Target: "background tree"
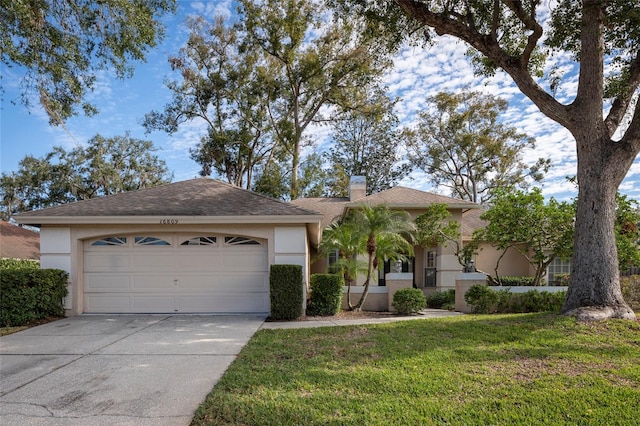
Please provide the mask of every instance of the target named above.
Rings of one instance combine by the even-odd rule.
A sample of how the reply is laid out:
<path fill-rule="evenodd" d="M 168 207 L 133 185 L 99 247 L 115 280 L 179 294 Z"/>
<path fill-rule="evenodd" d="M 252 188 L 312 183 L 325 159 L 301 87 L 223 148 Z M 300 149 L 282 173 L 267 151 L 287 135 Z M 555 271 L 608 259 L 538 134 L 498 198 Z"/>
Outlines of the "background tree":
<path fill-rule="evenodd" d="M 305 143 L 305 132 L 311 124 L 330 121 L 331 106 L 358 108 L 353 102 L 363 98 L 361 93 L 364 88 L 371 87 L 371 82 L 381 77 L 382 73 L 390 64 L 382 50 L 377 48 L 372 39 L 366 40 L 361 34 L 361 20 L 352 16 L 331 15 L 324 3 L 311 0 L 242 0 L 240 12 L 248 37 L 244 47 L 257 47 L 263 52 L 270 73 L 264 87 L 269 93 L 268 112 L 274 141 L 290 160 L 290 199 L 296 199 L 301 195 L 298 182 L 302 148 Z"/>
<path fill-rule="evenodd" d="M 165 162 L 153 154 L 155 150 L 152 142 L 132 138 L 127 135 L 108 138 L 97 135 L 87 142 L 87 147 L 78 147 L 68 152 L 60 147 L 55 147 L 52 152 L 41 158 L 27 156 L 20 162 L 18 171 L 7 174 L 3 173 L 0 179 L 0 195 L 3 205 L 2 217 L 6 220 L 15 213 L 52 206 L 60 204 L 150 187 L 170 182 L 172 178 L 168 171 Z"/>
<path fill-rule="evenodd" d="M 501 69 L 510 75 L 522 93 L 536 105 L 541 112 L 570 131 L 576 141 L 578 164 L 577 174 L 579 186 L 570 287 L 562 311 L 583 320 L 614 318 L 636 319 L 635 314 L 622 299 L 614 227 L 617 189 L 640 150 L 640 103 L 636 102 L 640 79 L 640 14 L 635 0 L 562 0 L 552 3 L 538 1 L 484 0 L 470 2 L 465 0 L 395 0 L 391 2 L 352 0 L 334 0 L 347 8 L 344 14 L 365 16 L 369 19 L 368 33 L 384 37 L 390 46 L 399 46 L 402 41 L 416 34 L 426 35 L 430 39 L 445 34 L 461 39 L 471 47 L 470 54 L 479 74 L 490 75 Z M 553 97 L 563 80 L 556 67 L 545 67 L 547 60 L 567 61 L 567 67 L 579 75 L 575 99 L 565 103 Z M 547 16 L 546 25 L 541 21 Z"/>
<path fill-rule="evenodd" d="M 546 203 L 540 189 L 536 188 L 528 193 L 520 191 L 510 193 L 502 192 L 497 193 L 489 209 L 480 216 L 482 220 L 489 221 L 487 225 L 475 235 L 474 239 L 486 242 L 505 252 L 511 248 L 515 249 L 524 257 L 535 270 L 534 285 L 541 285 L 542 278 L 546 275 L 547 269 L 556 257 L 569 258 L 572 252 L 574 213 L 574 209 L 571 204 L 564 202 L 559 202 L 552 198 Z M 498 265 L 496 265 L 496 282 L 501 282 L 497 273 Z"/>
<path fill-rule="evenodd" d="M 190 150 L 191 158 L 201 165 L 200 175 L 208 176 L 213 173 L 224 178 L 231 184 L 248 189 L 252 187 L 254 170 L 271 154 L 273 143 L 267 136 L 268 126 L 266 113 L 267 93 L 263 90 L 265 75 L 271 72 L 265 69 L 258 51 L 241 48 L 243 40 L 240 28 L 227 25 L 222 17 L 216 17 L 211 23 L 200 17 L 191 17 L 186 21 L 191 32 L 188 41 L 175 57 L 168 58 L 173 70 L 180 73 L 181 80 L 168 81 L 167 85 L 174 97 L 162 112 L 152 111 L 145 116 L 144 125 L 148 132 L 155 129 L 165 131 L 170 134 L 177 132 L 181 124 L 194 120 L 199 120 L 207 124 L 207 133 L 196 147 Z"/>
<path fill-rule="evenodd" d="M 411 172 L 409 164 L 403 161 L 403 153 L 405 149 L 406 135 L 399 127 L 399 122 L 393 111 L 394 103 L 380 90 L 375 90 L 373 95 L 369 95 L 366 107 L 360 109 L 347 111 L 341 119 L 333 123 L 332 144 L 326 156 L 334 178 L 330 181 L 328 189 L 332 196 L 347 197 L 350 176 L 366 176 L 367 194 L 383 191 L 393 186 Z"/>
<path fill-rule="evenodd" d="M 114 0 L 97 2 L 92 0 L 30 0 L 26 1 L 3 1 L 0 7 L 0 60 L 5 65 L 23 67 L 25 74 L 22 85 L 25 89 L 21 100 L 29 107 L 32 97 L 36 96 L 53 125 L 62 124 L 68 118 L 77 113 L 76 108 L 80 104 L 85 114 L 90 115 L 96 112 L 95 107 L 82 99 L 95 85 L 97 71 L 108 68 L 114 70 L 121 79 L 132 74 L 131 60 L 143 60 L 148 49 L 155 46 L 163 34 L 163 29 L 158 20 L 162 14 L 174 11 L 175 3 L 171 0 Z"/>
<path fill-rule="evenodd" d="M 618 193 L 616 197 L 616 214 L 615 229 L 619 263 L 619 267 L 621 271 L 625 271 L 631 268 L 640 266 L 640 207 L 638 202 Z"/>
<path fill-rule="evenodd" d="M 453 244 L 456 256 L 460 265 L 465 268 L 469 266 L 471 261 L 478 250 L 478 241 L 473 241 L 463 245 L 461 240 L 460 223 L 451 219 L 451 214 L 447 209 L 447 204 L 437 203 L 431 205 L 426 208 L 424 213 L 420 215 L 415 219 L 416 229 L 416 242 L 421 246 L 427 248 L 439 245 L 444 243 L 449 244 Z"/>
<path fill-rule="evenodd" d="M 420 113 L 415 136 L 409 144 L 409 159 L 418 168 L 424 171 L 435 185 L 448 188 L 454 197 L 474 202 L 485 203 L 491 199 L 496 190 L 502 189 L 507 191 L 527 187 L 530 180 L 540 181 L 549 166 L 549 160 L 539 159 L 535 165 L 528 167 L 522 160 L 523 150 L 536 148 L 534 139 L 518 132 L 516 128 L 500 122 L 500 115 L 506 111 L 508 106 L 506 101 L 497 97 L 476 92 L 465 92 L 457 94 L 441 92 L 429 99 L 433 110 Z"/>

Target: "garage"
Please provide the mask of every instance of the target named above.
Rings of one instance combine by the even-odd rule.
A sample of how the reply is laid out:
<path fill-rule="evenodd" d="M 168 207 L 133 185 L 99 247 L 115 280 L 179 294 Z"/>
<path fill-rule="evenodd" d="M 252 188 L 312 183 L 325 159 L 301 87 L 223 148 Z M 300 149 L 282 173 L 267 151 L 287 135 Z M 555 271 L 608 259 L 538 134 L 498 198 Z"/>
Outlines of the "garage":
<path fill-rule="evenodd" d="M 115 235 L 84 241 L 84 299 L 85 313 L 269 313 L 269 295 L 267 249 L 266 241 L 243 236 L 211 234 L 203 235 L 175 234 L 149 234 L 140 233 L 131 235 Z"/>

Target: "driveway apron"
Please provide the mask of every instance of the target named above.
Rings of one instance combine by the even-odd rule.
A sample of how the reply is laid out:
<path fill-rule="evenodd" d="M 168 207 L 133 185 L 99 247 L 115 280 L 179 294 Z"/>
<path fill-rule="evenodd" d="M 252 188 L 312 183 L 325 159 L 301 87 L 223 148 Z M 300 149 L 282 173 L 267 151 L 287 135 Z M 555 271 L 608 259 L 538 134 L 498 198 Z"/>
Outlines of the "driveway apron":
<path fill-rule="evenodd" d="M 86 315 L 60 320 L 0 338 L 0 425 L 189 425 L 196 409 L 264 320 L 264 316 L 150 315 Z"/>

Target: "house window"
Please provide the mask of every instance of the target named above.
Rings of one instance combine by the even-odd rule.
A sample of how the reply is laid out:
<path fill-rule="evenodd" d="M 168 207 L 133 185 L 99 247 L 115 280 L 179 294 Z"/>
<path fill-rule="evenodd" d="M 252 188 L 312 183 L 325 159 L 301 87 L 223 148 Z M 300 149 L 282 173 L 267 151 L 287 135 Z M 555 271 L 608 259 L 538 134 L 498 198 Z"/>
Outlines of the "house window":
<path fill-rule="evenodd" d="M 339 252 L 336 248 L 336 250 L 333 250 L 328 253 L 327 262 L 329 272 L 334 270 L 334 266 L 337 262 L 339 258 Z"/>
<path fill-rule="evenodd" d="M 180 245 L 183 246 L 212 246 L 217 244 L 217 237 L 213 236 L 203 236 L 201 237 L 195 237 L 182 242 Z"/>
<path fill-rule="evenodd" d="M 95 241 L 90 245 L 95 246 L 123 246 L 127 244 L 127 238 L 125 237 L 117 237 L 114 236 L 110 237 L 106 237 Z"/>
<path fill-rule="evenodd" d="M 559 258 L 555 258 L 548 267 L 547 271 L 547 275 L 549 284 L 558 284 L 560 280 L 558 276 L 567 275 L 571 274 L 571 261 Z"/>
<path fill-rule="evenodd" d="M 225 237 L 225 243 L 229 245 L 261 245 L 261 243 L 255 240 L 249 238 L 238 236 L 234 236 L 232 237 Z"/>
<path fill-rule="evenodd" d="M 437 277 L 437 271 L 436 267 L 437 261 L 437 256 L 436 251 L 427 251 L 425 257 L 424 283 L 424 287 L 436 287 L 437 283 L 436 279 Z"/>
<path fill-rule="evenodd" d="M 143 236 L 137 236 L 139 237 L 135 237 L 135 244 L 141 246 L 170 246 L 171 244 L 167 241 L 160 238 L 155 237 Z"/>

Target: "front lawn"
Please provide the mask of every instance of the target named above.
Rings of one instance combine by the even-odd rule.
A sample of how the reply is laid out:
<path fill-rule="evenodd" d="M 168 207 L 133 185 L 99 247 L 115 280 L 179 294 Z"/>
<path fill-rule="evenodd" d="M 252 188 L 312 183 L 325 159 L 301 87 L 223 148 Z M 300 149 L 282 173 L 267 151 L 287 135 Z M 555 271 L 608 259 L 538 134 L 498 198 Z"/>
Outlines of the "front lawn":
<path fill-rule="evenodd" d="M 640 405 L 640 322 L 621 321 L 581 324 L 570 318 L 549 314 L 521 314 L 517 315 L 467 316 L 409 321 L 378 325 L 282 330 L 262 330 L 255 335 L 198 410 L 192 425 L 428 425 L 579 424 L 637 425 Z"/>

